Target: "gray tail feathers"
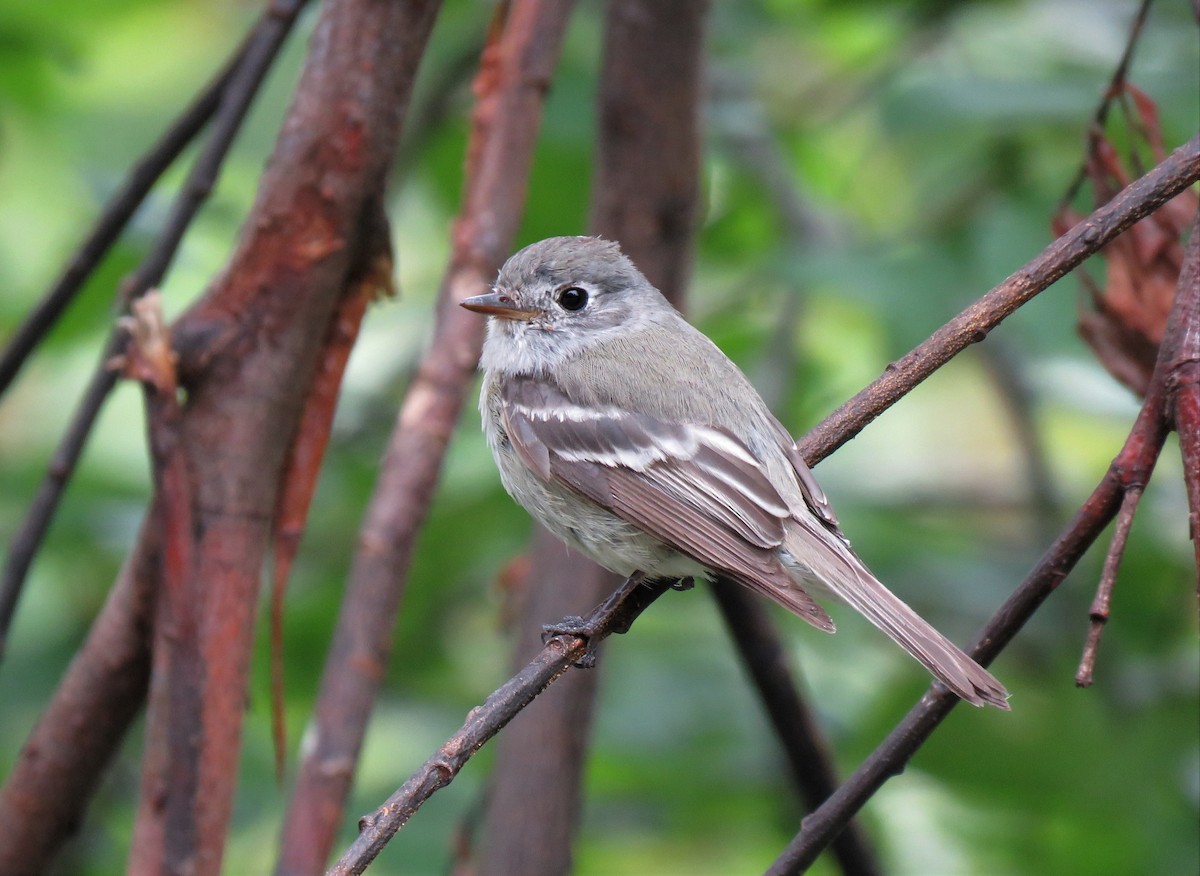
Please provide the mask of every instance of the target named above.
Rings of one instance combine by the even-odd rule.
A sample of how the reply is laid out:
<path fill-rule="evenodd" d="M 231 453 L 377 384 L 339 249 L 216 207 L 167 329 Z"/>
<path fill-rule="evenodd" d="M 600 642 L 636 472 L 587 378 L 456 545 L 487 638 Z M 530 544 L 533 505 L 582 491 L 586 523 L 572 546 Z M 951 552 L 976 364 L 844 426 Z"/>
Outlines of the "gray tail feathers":
<path fill-rule="evenodd" d="M 846 544 L 824 538 L 810 531 L 794 532 L 804 542 L 811 540 L 820 544 L 796 545 L 790 552 L 809 560 L 816 556 L 828 562 L 803 563 L 829 592 L 852 607 L 901 646 L 960 698 L 976 706 L 992 705 L 1008 711 L 1007 691 L 995 677 L 935 629 L 873 576 Z"/>

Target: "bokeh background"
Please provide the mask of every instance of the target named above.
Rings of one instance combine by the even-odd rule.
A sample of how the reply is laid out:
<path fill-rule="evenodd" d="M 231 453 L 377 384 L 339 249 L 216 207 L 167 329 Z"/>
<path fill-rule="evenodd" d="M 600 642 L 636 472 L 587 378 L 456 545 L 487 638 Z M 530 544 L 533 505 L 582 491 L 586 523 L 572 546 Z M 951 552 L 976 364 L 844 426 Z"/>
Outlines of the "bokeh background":
<path fill-rule="evenodd" d="M 1136 3 L 1075 0 L 940 2 L 714 1 L 710 14 L 704 191 L 689 314 L 747 371 L 791 430 L 800 433 L 1047 244 L 1051 214 L 1081 161 L 1087 123 L 1122 49 Z M 1200 867 L 1200 681 L 1196 600 L 1177 444 L 1171 439 L 1137 515 L 1091 690 L 1072 684 L 1104 548 L 1094 549 L 993 667 L 1013 693 L 1012 715 L 958 708 L 902 776 L 877 794 L 863 816 L 893 873 L 1196 873 Z M 1030 568 L 1118 451 L 1139 403 L 1098 365 L 1075 331 L 1082 290 L 1068 277 L 878 420 L 817 470 L 859 552 L 887 583 L 954 639 L 967 641 Z M 725 874 L 761 871 L 796 830 L 799 817 L 774 740 L 704 590 L 668 595 L 607 651 L 576 872 Z M 0 339 L 48 286 L 130 164 L 217 67 L 259 9 L 251 2 L 7 0 L 0 20 Z M 373 306 L 350 365 L 331 447 L 289 597 L 286 619 L 288 719 L 293 744 L 303 734 L 362 513 L 395 412 L 427 337 L 460 190 L 472 72 L 492 8 L 487 2 L 451 0 L 436 26 L 389 196 L 401 297 Z M 408 585 L 387 686 L 372 726 L 349 814 L 368 811 L 396 787 L 505 676 L 509 649 L 498 572 L 525 548 L 530 521 L 502 492 L 471 408 L 457 433 Z M 134 536 L 150 490 L 139 389 L 125 385 L 111 399 L 29 583 L 0 672 L 0 776 L 4 775 L 86 629 Z M 0 536 L 8 540 L 40 478 L 112 321 L 114 288 L 145 252 L 183 172 L 174 170 L 0 406 Z M 845 609 L 831 639 L 782 614 L 778 618 L 844 772 L 854 768 L 926 688 L 926 673 Z M 547 108 L 520 244 L 585 228 L 603 5 L 580 2 Z M 226 261 L 303 59 L 305 26 L 288 46 L 164 287 L 168 315 L 180 312 Z M 1157 102 L 1169 148 L 1200 128 L 1200 41 L 1189 2 L 1162 0 L 1153 8 L 1129 78 Z M 272 865 L 285 794 L 273 779 L 264 635 L 246 723 L 243 775 L 226 862 L 227 873 L 264 872 Z M 487 750 L 407 825 L 371 872 L 445 873 L 455 837 L 479 809 L 489 761 Z M 100 875 L 123 869 L 138 781 L 139 733 L 133 733 L 60 871 Z"/>

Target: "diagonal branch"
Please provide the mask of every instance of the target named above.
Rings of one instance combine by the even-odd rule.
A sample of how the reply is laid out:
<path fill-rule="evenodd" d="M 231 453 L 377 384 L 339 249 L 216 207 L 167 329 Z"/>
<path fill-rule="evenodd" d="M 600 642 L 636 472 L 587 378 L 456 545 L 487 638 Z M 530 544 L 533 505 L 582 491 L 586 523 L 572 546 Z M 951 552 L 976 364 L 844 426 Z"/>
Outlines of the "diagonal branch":
<path fill-rule="evenodd" d="M 70 257 L 63 272 L 14 333 L 0 356 L 0 396 L 5 392 L 29 356 L 80 291 L 159 179 L 220 108 L 233 77 L 242 68 L 249 53 L 260 42 L 258 34 L 265 29 L 277 29 L 281 23 L 289 24 L 295 15 L 284 6 L 276 3 L 280 7 L 268 9 L 222 68 L 204 87 L 151 148 L 136 161 L 125 178 L 106 204 L 87 237 Z"/>
<path fill-rule="evenodd" d="M 744 664 L 753 681 L 782 745 L 792 777 L 806 807 L 814 810 L 834 793 L 838 783 L 830 747 L 822 735 L 815 716 L 800 692 L 799 685 L 790 670 L 786 648 L 762 601 L 741 586 L 719 578 L 713 585 L 713 592 Z M 885 872 L 861 824 L 852 820 L 832 841 L 831 850 L 843 874 L 850 876 L 867 876 Z"/>
<path fill-rule="evenodd" d="M 1125 230 L 1200 178 L 1200 134 L 1175 150 L 1171 155 L 1044 249 L 1042 253 L 935 332 L 926 341 L 900 359 L 888 365 L 883 375 L 833 412 L 798 442 L 803 457 L 812 466 L 852 438 L 883 412 L 968 346 L 984 340 L 988 333 L 1029 300 L 1058 280 Z"/>
<path fill-rule="evenodd" d="M 329 871 L 330 876 L 360 874 L 411 816 L 434 792 L 450 783 L 469 759 L 542 691 L 610 635 L 627 631 L 634 620 L 660 596 L 672 587 L 670 582 L 644 582 L 639 574 L 625 581 L 617 591 L 593 610 L 583 623 L 589 630 L 588 638 L 560 634 L 550 637 L 542 649 L 527 666 L 489 696 L 483 704 L 470 712 L 462 727 L 383 804 L 373 813 L 360 819 L 360 835 Z"/>

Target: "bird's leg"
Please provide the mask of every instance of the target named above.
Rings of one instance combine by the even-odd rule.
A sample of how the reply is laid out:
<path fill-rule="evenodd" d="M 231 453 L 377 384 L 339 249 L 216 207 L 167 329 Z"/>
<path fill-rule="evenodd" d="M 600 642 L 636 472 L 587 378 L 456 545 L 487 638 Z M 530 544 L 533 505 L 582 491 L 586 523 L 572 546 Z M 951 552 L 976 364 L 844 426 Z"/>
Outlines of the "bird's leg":
<path fill-rule="evenodd" d="M 669 588 L 682 589 L 683 581 L 649 579 L 640 571 L 630 576 L 609 596 L 587 616 L 567 616 L 555 623 L 543 626 L 543 643 L 555 636 L 571 636 L 585 639 L 588 643 L 587 649 L 574 665 L 583 668 L 592 668 L 596 662 L 596 652 L 600 640 L 610 634 L 622 634 L 628 631 L 633 621 L 648 605 Z"/>

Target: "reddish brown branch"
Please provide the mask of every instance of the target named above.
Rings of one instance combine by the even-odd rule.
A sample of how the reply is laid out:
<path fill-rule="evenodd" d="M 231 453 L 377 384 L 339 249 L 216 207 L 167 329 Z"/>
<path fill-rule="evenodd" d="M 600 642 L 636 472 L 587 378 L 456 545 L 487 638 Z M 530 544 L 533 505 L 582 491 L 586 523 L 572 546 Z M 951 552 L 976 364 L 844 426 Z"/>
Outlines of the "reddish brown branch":
<path fill-rule="evenodd" d="M 604 47 L 600 78 L 594 178 L 591 182 L 590 232 L 620 242 L 624 251 L 672 301 L 681 306 L 694 239 L 700 158 L 700 110 L 705 4 L 691 0 L 613 0 L 606 7 Z M 486 797 L 487 811 L 476 866 L 488 876 L 547 876 L 571 870 L 593 701 L 603 663 L 591 672 L 570 674 L 532 704 L 497 742 L 498 750 Z M 613 590 L 618 579 L 539 529 L 533 540 L 526 598 L 521 603 L 514 673 L 540 649 L 540 626 L 595 603 Z"/>
<path fill-rule="evenodd" d="M 981 340 L 1015 310 L 1055 282 L 1126 229 L 1200 178 L 1200 134 L 1173 152 L 1170 156 L 1043 250 L 1041 254 L 935 332 L 930 338 L 900 359 L 890 364 L 883 375 L 823 420 L 798 443 L 810 466 L 825 458 L 966 347 Z"/>
<path fill-rule="evenodd" d="M 1099 584 L 1089 612 L 1090 626 L 1079 668 L 1075 676 L 1075 684 L 1080 687 L 1087 687 L 1092 684 L 1096 657 L 1102 632 L 1109 618 L 1112 594 L 1121 560 L 1123 556 L 1134 516 L 1143 490 L 1143 486 L 1134 484 L 1128 486 L 1121 504 L 1113 537 L 1107 554 Z"/>
<path fill-rule="evenodd" d="M 57 850 L 75 833 L 102 775 L 145 700 L 150 668 L 150 639 L 161 571 L 157 504 L 149 506 L 138 545 L 124 567 L 87 636 L 19 754 L 0 793 L 0 872 L 12 876 L 35 876 L 46 872 Z"/>
<path fill-rule="evenodd" d="M 542 691 L 609 635 L 626 631 L 637 617 L 670 587 L 665 583 L 644 583 L 637 575 L 628 580 L 586 618 L 585 623 L 593 632 L 588 640 L 566 634 L 553 636 L 529 664 L 468 714 L 463 726 L 375 812 L 360 819 L 360 835 L 329 872 L 333 876 L 347 876 L 361 873 L 418 808 L 436 791 L 450 783 L 475 752 L 494 736 Z"/>
<path fill-rule="evenodd" d="M 1193 362 L 1177 370 L 1178 382 L 1174 403 L 1176 429 L 1178 433 L 1184 472 L 1184 478 L 1189 506 L 1189 536 L 1193 543 L 1197 572 L 1197 595 L 1200 596 L 1200 366 Z"/>
<path fill-rule="evenodd" d="M 1184 258 L 1177 297 L 1181 300 L 1172 311 L 1172 318 L 1180 320 L 1177 327 L 1168 322 L 1167 339 L 1174 339 L 1172 348 L 1168 350 L 1169 364 L 1167 387 L 1166 413 L 1178 434 L 1183 465 L 1183 475 L 1189 506 L 1189 534 L 1192 540 L 1196 561 L 1196 590 L 1200 597 L 1200 210 L 1198 210 Z"/>
<path fill-rule="evenodd" d="M 136 867 L 156 871 L 188 870 L 202 876 L 219 870 L 233 795 L 261 570 L 285 461 L 329 324 L 355 265 L 396 144 L 417 65 L 433 22 L 437 3 L 377 3 L 372 0 L 334 0 L 324 5 L 296 93 L 231 264 L 205 296 L 177 323 L 173 337 L 187 367 L 188 399 L 180 434 L 189 469 L 193 519 L 191 561 L 185 571 L 185 592 L 198 594 L 198 696 L 178 710 L 194 709 L 198 719 L 187 729 L 192 744 L 169 743 L 189 760 L 147 765 L 136 828 Z M 146 729 L 152 752 L 157 740 L 178 730 L 162 709 L 154 709 Z"/>
<path fill-rule="evenodd" d="M 275 748 L 277 780 L 283 781 L 286 759 L 286 730 L 284 715 L 283 603 L 291 570 L 302 536 L 331 432 L 343 375 L 369 303 L 376 298 L 395 295 L 389 223 L 379 200 L 368 209 L 363 246 L 330 325 L 287 460 L 283 481 L 273 517 L 272 579 L 270 612 L 272 731 Z"/>
<path fill-rule="evenodd" d="M 508 253 L 519 223 L 545 91 L 556 63 L 570 4 L 564 0 L 516 0 L 503 29 L 488 46 L 476 84 L 478 98 L 468 159 L 465 204 L 455 228 L 453 257 L 441 287 L 433 341 L 405 398 L 363 526 L 345 597 L 319 691 L 314 719 L 316 743 L 303 759 L 286 818 L 277 872 L 291 874 L 321 873 L 334 840 L 367 723 L 391 648 L 391 637 L 415 540 L 428 508 L 447 445 L 473 376 L 482 339 L 483 321 L 457 307 L 457 302 L 486 288 Z"/>
<path fill-rule="evenodd" d="M 150 156 L 131 173 L 131 180 L 55 289 L 32 316 L 16 340 L 11 368 L 13 375 L 24 357 L 20 347 L 33 345 L 47 331 L 110 246 L 151 185 L 212 113 L 214 125 L 149 253 L 135 271 L 122 282 L 120 296 L 126 304 L 161 283 L 187 228 L 211 191 L 227 153 L 266 74 L 306 0 L 274 0 L 221 75 L 202 93 Z M 12 538 L 0 583 L 0 656 L 3 652 L 8 631 L 29 568 L 40 546 L 97 417 L 116 380 L 106 363 L 122 352 L 126 338 L 118 328 L 107 339 L 100 360 L 25 517 Z"/>

